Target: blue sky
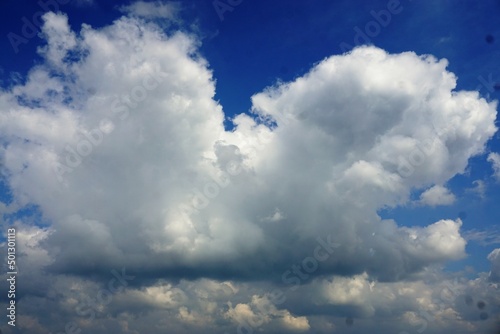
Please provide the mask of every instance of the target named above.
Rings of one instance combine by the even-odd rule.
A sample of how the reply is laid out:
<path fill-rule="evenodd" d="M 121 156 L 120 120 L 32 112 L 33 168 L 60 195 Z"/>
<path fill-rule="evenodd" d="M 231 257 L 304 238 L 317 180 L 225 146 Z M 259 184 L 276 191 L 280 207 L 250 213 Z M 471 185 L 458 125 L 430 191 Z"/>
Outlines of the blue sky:
<path fill-rule="evenodd" d="M 0 186 L 3 238 L 9 225 L 17 227 L 20 272 L 18 305 L 27 305 L 18 313 L 18 327 L 0 324 L 3 333 L 45 333 L 61 331 L 68 322 L 86 332 L 153 333 L 169 330 L 178 333 L 234 333 L 243 328 L 270 333 L 359 333 L 369 330 L 391 333 L 414 332 L 424 321 L 426 333 L 478 333 L 495 327 L 498 322 L 500 266 L 500 143 L 496 101 L 500 96 L 500 1 L 490 0 L 478 2 L 461 0 L 301 1 L 226 0 L 146 1 L 55 0 L 51 1 L 4 1 L 0 6 L 0 122 L 2 180 Z M 85 303 L 88 298 L 103 290 L 116 269 L 133 273 L 135 279 L 95 309 Z M 328 239 L 339 247 L 322 262 L 314 251 Z M 285 289 L 286 301 L 276 303 L 269 291 Z M 309 277 L 293 276 L 293 264 L 300 263 Z M 448 300 L 441 297 L 451 282 L 459 286 Z M 471 307 L 465 298 L 486 302 L 486 308 Z"/>

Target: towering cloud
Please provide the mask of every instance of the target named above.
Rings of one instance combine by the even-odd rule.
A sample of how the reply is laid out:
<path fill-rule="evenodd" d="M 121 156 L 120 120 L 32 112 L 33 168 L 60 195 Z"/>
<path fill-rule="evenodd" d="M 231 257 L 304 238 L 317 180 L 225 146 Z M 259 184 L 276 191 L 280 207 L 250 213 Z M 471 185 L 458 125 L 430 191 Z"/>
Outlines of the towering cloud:
<path fill-rule="evenodd" d="M 460 233 L 461 221 L 446 218 L 424 227 L 401 227 L 398 222 L 379 218 L 377 210 L 408 203 L 411 190 L 431 188 L 422 195 L 422 203 L 433 205 L 452 203 L 453 195 L 440 185 L 466 169 L 468 159 L 483 152 L 486 142 L 495 132 L 496 103 L 484 101 L 477 92 L 455 91 L 456 77 L 446 70 L 447 62 L 409 52 L 393 55 L 375 47 L 360 47 L 347 54 L 325 58 L 299 79 L 267 88 L 252 97 L 252 111 L 234 117 L 235 130 L 225 131 L 223 107 L 215 100 L 215 82 L 206 60 L 197 53 L 198 39 L 180 31 L 167 33 L 141 18 L 154 15 L 150 7 L 137 3 L 122 10 L 133 14 L 98 30 L 84 24 L 80 31 L 72 31 L 64 14 L 46 13 L 43 34 L 47 44 L 39 50 L 41 62 L 30 71 L 25 81 L 0 92 L 0 120 L 2 173 L 14 197 L 10 209 L 33 206 L 41 215 L 44 225 L 17 220 L 26 271 L 23 278 L 39 277 L 39 292 L 28 288 L 20 302 L 26 305 L 25 327 L 32 333 L 40 333 L 71 320 L 91 331 L 160 332 L 168 326 L 177 333 L 203 328 L 210 332 L 249 323 L 279 331 L 329 331 L 335 327 L 322 316 L 329 312 L 342 316 L 351 312 L 367 318 L 377 315 L 398 320 L 397 329 L 404 329 L 405 320 L 416 318 L 422 305 L 410 300 L 425 290 L 430 301 L 435 287 L 421 283 L 404 283 L 429 274 L 430 266 L 465 257 L 466 242 Z M 123 268 L 135 277 L 96 312 L 94 321 L 81 303 L 88 295 L 95 296 L 111 277 L 111 271 Z M 274 287 L 293 288 L 282 303 L 273 302 L 268 293 Z M 296 302 L 297 292 L 309 289 L 312 296 L 324 294 L 321 302 L 305 297 L 303 306 Z M 365 305 L 375 282 L 380 282 L 382 299 Z M 447 309 L 436 328 L 456 325 Z M 51 308 L 62 312 L 46 314 L 38 299 L 48 299 Z M 392 313 L 387 309 L 398 304 L 404 311 Z M 157 15 L 175 15 L 163 8 Z"/>

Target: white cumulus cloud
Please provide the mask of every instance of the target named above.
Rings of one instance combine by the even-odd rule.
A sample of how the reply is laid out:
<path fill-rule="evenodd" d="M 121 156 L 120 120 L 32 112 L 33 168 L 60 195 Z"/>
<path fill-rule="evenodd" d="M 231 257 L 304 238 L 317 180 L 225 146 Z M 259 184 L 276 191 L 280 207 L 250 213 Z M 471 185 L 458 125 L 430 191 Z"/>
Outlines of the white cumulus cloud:
<path fill-rule="evenodd" d="M 300 78 L 264 89 L 251 97 L 252 110 L 234 117 L 234 130 L 225 131 L 223 107 L 215 99 L 215 81 L 207 61 L 198 52 L 198 38 L 180 31 L 168 33 L 142 19 L 152 16 L 151 3 L 138 2 L 123 10 L 131 14 L 99 29 L 84 24 L 80 31 L 72 31 L 64 14 L 46 13 L 43 33 L 46 43 L 39 51 L 40 61 L 28 72 L 26 80 L 0 91 L 0 154 L 2 173 L 14 199 L 8 208 L 36 207 L 46 225 L 41 228 L 24 223 L 20 236 L 35 277 L 39 278 L 49 306 L 38 305 L 36 292 L 19 303 L 31 306 L 26 315 L 46 315 L 44 325 L 52 331 L 62 330 L 54 325 L 75 316 L 74 309 L 86 295 L 96 295 L 112 269 L 125 268 L 137 278 L 98 310 L 105 309 L 113 320 L 97 317 L 92 324 L 80 321 L 89 330 L 113 332 L 116 325 L 124 332 L 145 332 L 153 321 L 157 331 L 187 332 L 194 328 L 215 332 L 219 327 L 230 328 L 240 321 L 255 322 L 268 329 L 304 331 L 332 327 L 320 317 L 328 310 L 344 314 L 362 304 L 368 281 L 391 285 L 418 279 L 428 268 L 464 257 L 466 241 L 461 235 L 461 222 L 444 218 L 425 227 L 402 227 L 400 222 L 380 218 L 377 210 L 407 203 L 412 190 L 429 188 L 422 197 L 427 204 L 448 204 L 453 196 L 439 185 L 465 170 L 470 157 L 483 153 L 486 144 L 495 132 L 496 102 L 487 102 L 476 92 L 455 90 L 456 77 L 446 69 L 447 61 L 411 52 L 392 54 L 375 47 L 358 47 L 349 54 L 327 57 Z M 288 279 L 306 286 L 295 271 L 315 253 L 319 244 L 327 249 L 338 244 L 314 273 L 320 279 L 342 278 L 322 286 L 329 299 L 321 306 L 311 299 L 296 303 L 292 292 L 286 305 L 271 305 L 265 291 L 289 271 Z M 359 314 L 370 317 L 385 307 L 374 302 Z M 418 306 L 402 302 L 410 313 Z M 154 6 L 161 17 L 171 15 Z M 402 313 L 394 316 L 401 322 Z"/>
<path fill-rule="evenodd" d="M 449 205 L 454 203 L 456 199 L 455 195 L 449 191 L 450 190 L 443 186 L 439 185 L 436 185 L 424 191 L 420 196 L 419 203 L 423 205 L 434 206 L 445 205 Z"/>

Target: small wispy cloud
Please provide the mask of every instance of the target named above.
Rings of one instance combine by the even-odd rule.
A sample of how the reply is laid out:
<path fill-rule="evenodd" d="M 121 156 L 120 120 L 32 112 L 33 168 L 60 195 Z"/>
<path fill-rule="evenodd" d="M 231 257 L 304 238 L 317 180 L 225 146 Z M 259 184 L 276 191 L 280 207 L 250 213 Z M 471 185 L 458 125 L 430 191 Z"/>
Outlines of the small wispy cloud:
<path fill-rule="evenodd" d="M 261 221 L 266 222 L 277 222 L 282 220 L 286 218 L 282 212 L 277 208 L 276 208 L 274 212 L 270 215 L 261 219 Z"/>
<path fill-rule="evenodd" d="M 449 205 L 454 203 L 456 199 L 455 195 L 449 191 L 446 187 L 439 185 L 435 185 L 422 193 L 419 200 L 419 204 L 428 206 L 432 206 Z"/>
<path fill-rule="evenodd" d="M 486 187 L 487 189 L 485 182 L 481 180 L 476 180 L 472 182 L 473 186 L 474 187 L 468 188 L 467 187 L 466 192 L 472 193 L 476 195 L 482 199 L 484 199 L 486 194 Z"/>
<path fill-rule="evenodd" d="M 464 232 L 464 237 L 467 241 L 471 241 L 476 242 L 481 245 L 484 246 L 496 245 L 500 244 L 500 227 L 494 227 L 490 228 L 481 230 L 477 229 L 472 229 Z"/>
<path fill-rule="evenodd" d="M 124 13 L 135 16 L 142 17 L 150 19 L 157 18 L 162 18 L 171 20 L 175 21 L 180 8 L 179 2 L 163 2 L 159 1 L 153 2 L 138 1 L 129 5 L 120 7 L 119 10 Z"/>
<path fill-rule="evenodd" d="M 496 153 L 490 153 L 488 156 L 487 161 L 491 163 L 494 173 L 493 175 L 497 181 L 500 181 L 500 154 Z"/>

